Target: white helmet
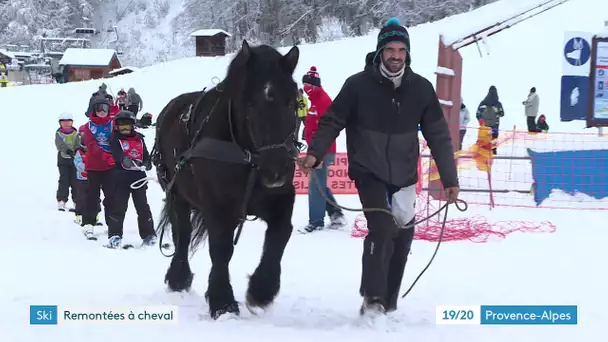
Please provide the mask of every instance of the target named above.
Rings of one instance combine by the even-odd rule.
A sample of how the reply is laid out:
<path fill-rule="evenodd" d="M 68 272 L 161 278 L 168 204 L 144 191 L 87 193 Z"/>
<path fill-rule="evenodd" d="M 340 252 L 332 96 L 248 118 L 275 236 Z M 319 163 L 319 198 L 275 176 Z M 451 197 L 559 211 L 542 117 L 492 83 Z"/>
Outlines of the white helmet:
<path fill-rule="evenodd" d="M 59 121 L 69 120 L 73 121 L 73 115 L 70 113 L 66 112 L 62 112 L 59 116 Z"/>

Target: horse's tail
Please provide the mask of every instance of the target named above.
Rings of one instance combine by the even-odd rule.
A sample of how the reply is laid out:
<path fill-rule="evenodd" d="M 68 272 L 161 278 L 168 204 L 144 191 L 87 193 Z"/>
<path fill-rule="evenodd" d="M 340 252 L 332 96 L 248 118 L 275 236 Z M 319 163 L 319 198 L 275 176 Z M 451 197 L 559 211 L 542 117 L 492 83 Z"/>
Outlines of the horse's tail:
<path fill-rule="evenodd" d="M 207 235 L 207 228 L 204 223 L 204 218 L 201 212 L 196 209 L 192 209 L 192 213 L 190 219 L 192 228 L 191 243 L 191 249 L 193 254 L 196 251 L 200 243 L 204 241 Z"/>
<path fill-rule="evenodd" d="M 179 227 L 171 224 L 171 215 L 176 215 L 176 210 L 183 209 L 183 205 L 188 205 L 184 203 L 178 203 L 178 199 L 175 190 L 171 190 L 166 193 L 165 203 L 162 210 L 156 232 L 159 237 L 159 242 L 162 246 L 163 236 L 170 226 L 171 228 L 171 233 L 175 247 L 175 251 L 179 249 L 180 234 L 181 234 Z M 190 241 L 190 249 L 193 254 L 200 244 L 207 237 L 207 229 L 204 223 L 204 218 L 201 212 L 196 209 L 190 209 L 190 221 L 192 229 Z M 173 255 L 165 255 L 169 257 Z M 182 208 L 177 208 L 178 205 Z"/>
<path fill-rule="evenodd" d="M 178 229 L 171 224 L 171 216 L 175 209 L 176 194 L 172 191 L 168 191 L 165 196 L 163 208 L 161 212 L 160 219 L 156 231 L 157 236 L 159 236 L 159 243 L 162 247 L 163 242 L 163 238 L 165 233 L 167 229 L 171 226 L 171 231 L 174 244 L 174 251 L 178 250 L 179 233 Z M 170 257 L 174 255 L 172 254 L 170 255 L 164 255 Z"/>

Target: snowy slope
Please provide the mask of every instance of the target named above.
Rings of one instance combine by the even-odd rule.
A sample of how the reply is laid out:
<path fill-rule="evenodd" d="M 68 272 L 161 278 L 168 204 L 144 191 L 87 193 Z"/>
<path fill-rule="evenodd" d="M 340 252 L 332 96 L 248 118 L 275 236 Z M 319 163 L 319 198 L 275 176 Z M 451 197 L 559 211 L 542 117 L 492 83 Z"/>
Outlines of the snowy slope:
<path fill-rule="evenodd" d="M 350 239 L 347 232 L 326 232 L 303 236 L 294 234 L 286 252 L 283 264 L 282 290 L 273 309 L 263 317 L 252 317 L 245 311 L 243 321 L 211 322 L 206 317 L 207 307 L 203 300 L 209 263 L 204 247 L 191 259 L 195 277 L 191 295 L 166 294 L 163 281 L 169 261 L 156 251 L 110 251 L 83 239 L 70 214 L 56 213 L 54 199 L 57 175 L 53 136 L 60 111 L 73 111 L 78 125 L 85 122 L 84 114 L 90 95 L 102 81 L 90 81 L 57 85 L 38 85 L 0 89 L 0 102 L 6 125 L 0 140 L 6 162 L 0 174 L 5 181 L 0 202 L 1 213 L 4 218 L 0 281 L 0 341 L 135 341 L 206 341 L 223 340 L 246 341 L 367 341 L 374 339 L 392 341 L 594 341 L 604 335 L 598 326 L 607 320 L 605 280 L 599 270 L 608 258 L 604 244 L 608 235 L 605 212 L 578 214 L 566 211 L 470 208 L 466 215 L 484 215 L 494 220 L 548 220 L 558 225 L 556 234 L 522 234 L 486 244 L 456 242 L 443 245 L 434 264 L 385 326 L 373 328 L 358 326 L 357 319 L 361 240 Z M 597 31 L 604 21 L 605 0 L 575 0 L 488 39 L 491 55 L 480 57 L 474 46 L 461 50 L 465 60 L 464 99 L 471 108 L 476 106 L 492 83 L 497 86 L 507 113 L 502 127 L 525 124 L 521 104 L 531 86 L 536 86 L 541 97 L 541 111 L 547 115 L 554 131 L 581 130 L 583 123 L 559 123 L 558 106 L 561 46 L 564 29 Z M 121 87 L 135 87 L 144 99 L 144 110 L 156 114 L 175 95 L 209 86 L 213 77 L 223 77 L 228 58 L 191 58 L 151 66 L 133 74 L 104 80 L 115 94 Z M 545 327 L 435 326 L 435 305 L 572 304 L 579 305 L 579 326 Z M 28 322 L 28 306 L 32 304 L 111 309 L 161 305 L 180 305 L 180 326 L 87 324 L 31 327 Z M 376 45 L 374 36 L 301 47 L 301 59 L 295 77 L 298 81 L 311 65 L 316 65 L 329 95 L 335 96 L 345 78 L 363 67 L 364 55 Z M 438 33 L 463 28 L 483 19 L 473 12 L 411 29 L 413 68 L 434 82 Z M 231 274 L 237 300 L 243 300 L 247 275 L 254 270 L 260 254 L 264 227 L 257 222 L 247 224 L 232 261 Z M 414 245 L 403 287 L 408 286 L 426 263 L 435 246 L 418 240 Z M 307 223 L 306 196 L 298 196 L 293 221 L 295 227 Z M 163 195 L 159 186 L 151 184 L 148 194 L 153 213 L 160 213 Z M 138 241 L 134 210 L 127 214 L 125 240 Z M 337 196 L 341 204 L 355 207 L 361 205 L 355 196 Z M 504 0 L 493 6 L 510 6 L 512 1 Z M 151 146 L 153 134 L 144 132 Z M 344 150 L 343 136 L 337 148 Z M 351 223 L 356 214 L 348 214 Z"/>

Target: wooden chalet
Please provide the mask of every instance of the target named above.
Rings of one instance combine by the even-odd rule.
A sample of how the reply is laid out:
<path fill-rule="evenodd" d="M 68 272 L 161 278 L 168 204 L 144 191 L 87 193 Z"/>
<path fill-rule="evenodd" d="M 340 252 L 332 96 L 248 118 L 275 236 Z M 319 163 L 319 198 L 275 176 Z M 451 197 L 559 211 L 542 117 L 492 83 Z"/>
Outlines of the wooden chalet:
<path fill-rule="evenodd" d="M 62 73 L 64 82 L 80 81 L 103 78 L 109 77 L 111 71 L 122 67 L 121 63 L 118 58 L 115 50 L 108 49 L 74 48 L 68 48 L 63 55 L 59 63 L 59 67 L 63 69 Z"/>
<path fill-rule="evenodd" d="M 205 57 L 224 56 L 226 53 L 226 39 L 232 36 L 225 31 L 220 29 L 203 29 L 191 33 L 190 36 L 195 38 L 196 52 L 196 56 L 207 56 Z"/>

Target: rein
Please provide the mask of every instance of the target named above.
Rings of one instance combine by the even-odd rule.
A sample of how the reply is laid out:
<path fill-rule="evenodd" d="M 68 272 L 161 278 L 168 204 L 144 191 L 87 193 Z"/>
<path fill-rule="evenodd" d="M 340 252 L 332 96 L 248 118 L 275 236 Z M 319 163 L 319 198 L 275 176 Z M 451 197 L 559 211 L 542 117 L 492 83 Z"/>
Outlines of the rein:
<path fill-rule="evenodd" d="M 431 265 L 435 258 L 442 242 L 446 224 L 449 205 L 447 202 L 438 209 L 428 216 L 421 219 L 413 223 L 402 226 L 398 219 L 390 210 L 383 208 L 351 208 L 342 206 L 328 197 L 321 185 L 315 172 L 308 172 L 317 185 L 317 189 L 326 202 L 335 207 L 345 211 L 356 212 L 382 212 L 392 216 L 393 219 L 400 229 L 406 229 L 415 228 L 416 225 L 426 221 L 438 215 L 443 211 L 445 212 L 441 227 L 438 241 L 433 254 L 427 264 L 415 279 L 406 292 L 400 298 L 404 298 L 411 292 L 417 282 Z M 468 209 L 468 204 L 463 200 L 457 199 L 454 205 L 459 211 L 464 212 Z"/>

